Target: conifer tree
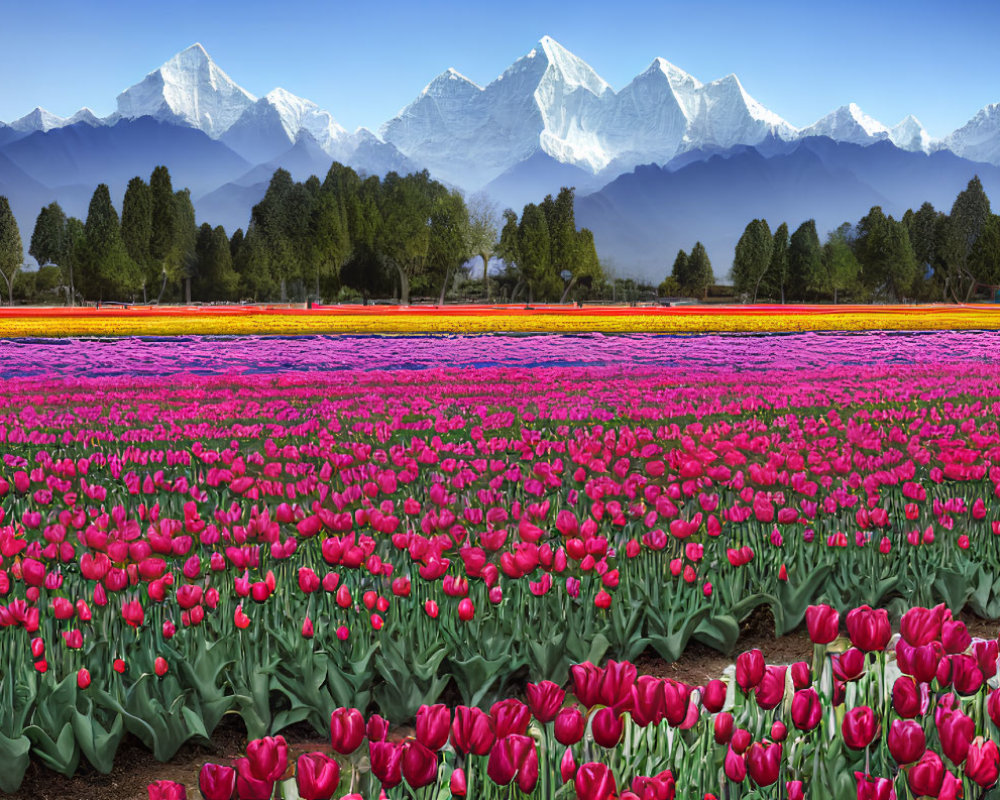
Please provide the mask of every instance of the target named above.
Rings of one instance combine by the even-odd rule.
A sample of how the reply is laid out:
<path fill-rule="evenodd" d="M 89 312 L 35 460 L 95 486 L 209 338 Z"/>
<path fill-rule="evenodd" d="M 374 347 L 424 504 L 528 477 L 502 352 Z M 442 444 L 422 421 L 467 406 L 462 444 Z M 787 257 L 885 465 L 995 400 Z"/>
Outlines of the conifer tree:
<path fill-rule="evenodd" d="M 13 285 L 17 274 L 23 262 L 23 256 L 22 241 L 17 223 L 6 196 L 0 196 L 0 273 L 6 284 L 9 304 L 13 306 Z"/>

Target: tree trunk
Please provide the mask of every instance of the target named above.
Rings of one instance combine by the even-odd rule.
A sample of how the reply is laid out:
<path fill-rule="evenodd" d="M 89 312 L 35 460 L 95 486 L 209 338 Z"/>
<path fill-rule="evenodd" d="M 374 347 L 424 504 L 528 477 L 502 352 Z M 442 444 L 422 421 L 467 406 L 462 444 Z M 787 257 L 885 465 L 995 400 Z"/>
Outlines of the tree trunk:
<path fill-rule="evenodd" d="M 835 285 L 834 287 L 833 296 L 833 301 L 834 305 L 837 305 L 838 301 L 838 289 Z"/>
<path fill-rule="evenodd" d="M 569 282 L 560 299 L 560 304 L 565 302 L 569 294 L 574 287 L 577 281 L 577 276 L 573 276 Z"/>
<path fill-rule="evenodd" d="M 409 304 L 410 286 L 408 277 L 400 266 L 397 264 L 396 266 L 400 280 L 400 306 L 408 306 Z"/>
<path fill-rule="evenodd" d="M 185 277 L 185 305 L 191 305 L 191 281 L 190 277 Z"/>
<path fill-rule="evenodd" d="M 481 253 L 480 256 L 483 260 L 483 270 L 484 294 L 487 301 L 490 299 L 490 289 L 488 275 L 488 268 L 489 256 L 485 253 Z"/>
<path fill-rule="evenodd" d="M 318 304 L 320 295 L 320 281 L 319 272 L 318 268 L 316 272 L 315 283 L 315 300 Z"/>
<path fill-rule="evenodd" d="M 786 302 L 785 295 L 785 288 L 783 283 L 781 286 L 781 303 L 783 306 Z"/>
<path fill-rule="evenodd" d="M 280 300 L 282 303 L 287 302 L 287 290 L 286 279 L 282 276 L 280 283 Z"/>
<path fill-rule="evenodd" d="M 438 305 L 442 307 L 445 303 L 446 290 L 447 289 L 450 270 L 446 269 L 445 275 L 440 294 Z"/>
<path fill-rule="evenodd" d="M 161 288 L 156 302 L 158 306 L 161 302 L 167 283 L 167 274 L 164 268 L 162 275 L 162 281 Z"/>
<path fill-rule="evenodd" d="M 73 276 L 73 269 L 72 264 L 69 269 L 69 277 L 70 301 L 69 303 L 70 307 L 75 307 L 75 290 Z"/>

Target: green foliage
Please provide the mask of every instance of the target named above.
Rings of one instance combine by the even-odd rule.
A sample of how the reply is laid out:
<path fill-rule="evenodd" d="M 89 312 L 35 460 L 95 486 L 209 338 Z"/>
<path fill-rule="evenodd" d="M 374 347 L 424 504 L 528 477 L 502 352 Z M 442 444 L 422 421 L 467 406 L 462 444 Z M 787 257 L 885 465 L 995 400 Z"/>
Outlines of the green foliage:
<path fill-rule="evenodd" d="M 817 283 L 817 277 L 823 272 L 822 259 L 822 251 L 816 227 L 815 220 L 810 219 L 800 225 L 791 236 L 788 249 L 788 267 L 786 283 L 786 291 L 788 299 L 803 300 L 808 287 Z"/>
<path fill-rule="evenodd" d="M 232 300 L 236 298 L 239 278 L 234 269 L 227 236 L 224 229 L 220 225 L 213 230 L 208 223 L 204 223 L 199 230 L 199 234 L 196 243 L 197 275 L 196 287 L 199 298 L 210 300 Z"/>
<path fill-rule="evenodd" d="M 1000 285 L 1000 217 L 991 214 L 985 223 L 980 233 L 970 252 L 969 259 L 969 267 L 973 276 L 978 283 L 990 286 Z"/>
<path fill-rule="evenodd" d="M 53 202 L 47 206 L 43 207 L 37 217 L 29 248 L 29 254 L 34 257 L 40 266 L 47 264 L 60 264 L 66 251 L 66 225 L 67 219 L 58 202 Z"/>
<path fill-rule="evenodd" d="M 11 210 L 8 199 L 4 196 L 0 196 L 0 274 L 4 279 L 7 286 L 9 303 L 13 304 L 13 285 L 16 273 L 20 270 L 23 260 L 23 252 L 20 234 L 16 220 Z"/>
<path fill-rule="evenodd" d="M 80 282 L 84 294 L 98 300 L 130 300 L 142 284 L 142 275 L 139 268 L 129 256 L 122 240 L 118 215 L 111 202 L 109 189 L 106 184 L 100 184 L 92 196 L 85 225 L 86 251 Z"/>
<path fill-rule="evenodd" d="M 783 304 L 786 299 L 786 293 L 790 276 L 789 263 L 789 233 L 787 223 L 782 222 L 774 232 L 772 253 L 770 263 L 761 284 L 759 293 L 774 298 L 779 298 Z"/>
<path fill-rule="evenodd" d="M 134 177 L 129 182 L 123 199 L 121 233 L 123 242 L 128 255 L 140 268 L 144 277 L 144 286 L 151 287 L 157 285 L 157 278 L 160 272 L 159 265 L 154 262 L 151 253 L 151 243 L 153 227 L 153 210 L 152 193 L 148 184 L 141 177 Z"/>
<path fill-rule="evenodd" d="M 670 287 L 677 286 L 673 292 L 663 292 L 666 294 L 680 294 L 683 287 L 689 279 L 688 254 L 682 249 L 677 252 L 672 268 L 670 277 L 674 280 Z M 661 287 L 667 283 L 665 280 Z"/>
<path fill-rule="evenodd" d="M 552 272 L 550 235 L 545 214 L 540 205 L 528 204 L 523 211 L 518 230 L 518 250 L 520 261 L 518 265 L 524 281 L 527 285 L 529 302 L 550 297 L 561 288 L 559 278 Z"/>
<path fill-rule="evenodd" d="M 755 219 L 748 224 L 736 247 L 731 274 L 736 291 L 750 296 L 752 302 L 756 302 L 761 283 L 770 266 L 774 243 L 767 221 L 760 219 Z"/>
<path fill-rule="evenodd" d="M 859 222 L 856 251 L 861 267 L 861 279 L 867 290 L 875 296 L 886 296 L 891 299 L 902 300 L 908 296 L 918 271 L 917 260 L 910 242 L 905 224 L 885 215 L 880 207 L 876 206 Z"/>
<path fill-rule="evenodd" d="M 860 274 L 860 266 L 852 247 L 852 226 L 848 223 L 844 223 L 829 235 L 821 254 L 821 269 L 815 273 L 809 289 L 831 296 L 834 303 L 838 302 L 840 292 L 855 286 Z"/>

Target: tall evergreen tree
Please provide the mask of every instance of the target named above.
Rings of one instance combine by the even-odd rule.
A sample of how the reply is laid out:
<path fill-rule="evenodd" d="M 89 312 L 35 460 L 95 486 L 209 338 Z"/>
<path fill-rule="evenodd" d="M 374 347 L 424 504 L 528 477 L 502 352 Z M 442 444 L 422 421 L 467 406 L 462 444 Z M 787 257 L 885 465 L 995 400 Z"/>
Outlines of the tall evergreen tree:
<path fill-rule="evenodd" d="M 239 277 L 234 270 L 227 236 L 222 225 L 212 229 L 208 223 L 204 223 L 199 230 L 196 246 L 196 253 L 198 261 L 196 290 L 199 299 L 213 301 L 234 300 L 238 287 Z"/>
<path fill-rule="evenodd" d="M 58 202 L 53 202 L 42 208 L 37 218 L 30 243 L 29 254 L 36 259 L 40 267 L 50 263 L 55 264 L 61 264 L 66 248 L 66 216 Z"/>
<path fill-rule="evenodd" d="M 23 262 L 23 247 L 18 226 L 6 196 L 0 196 L 0 274 L 4 279 L 7 287 L 9 304 L 13 306 L 13 285 L 17 274 Z"/>
<path fill-rule="evenodd" d="M 703 299 L 707 294 L 707 288 L 715 283 L 714 272 L 707 251 L 702 243 L 698 240 L 695 244 L 687 261 L 687 283 L 683 288 L 692 295 Z"/>
<path fill-rule="evenodd" d="M 198 232 L 193 204 L 190 195 L 190 190 L 185 189 L 175 192 L 174 196 L 175 230 L 175 242 L 174 249 L 178 271 L 184 285 L 184 302 L 191 302 L 191 284 L 197 273 L 196 243 Z"/>
<path fill-rule="evenodd" d="M 448 286 L 456 273 L 472 255 L 469 247 L 468 212 L 463 198 L 456 190 L 436 199 L 429 218 L 430 226 L 428 248 L 428 274 L 440 283 L 439 305 L 444 303 Z"/>
<path fill-rule="evenodd" d="M 880 207 L 876 206 L 859 222 L 856 250 L 861 267 L 861 279 L 874 295 L 885 294 L 894 299 L 902 299 L 907 296 L 912 287 L 918 268 L 917 263 L 906 227 L 903 223 L 885 215 Z"/>
<path fill-rule="evenodd" d="M 754 219 L 748 224 L 736 246 L 731 274 L 734 284 L 734 289 L 739 293 L 750 295 L 755 304 L 760 285 L 770 266 L 774 243 L 767 221 L 760 219 Z"/>
<path fill-rule="evenodd" d="M 966 189 L 959 193 L 952 207 L 950 216 L 960 245 L 958 254 L 960 259 L 958 266 L 959 277 L 956 283 L 960 284 L 966 302 L 970 299 L 977 285 L 977 281 L 970 267 L 969 257 L 975 244 L 991 215 L 990 202 L 983 189 L 978 174 L 970 180 Z"/>
<path fill-rule="evenodd" d="M 154 261 L 151 255 L 151 244 L 153 225 L 152 191 L 147 183 L 140 177 L 134 177 L 129 181 L 123 200 L 121 232 L 124 245 L 129 256 L 138 266 L 143 275 L 142 290 L 145 301 L 151 288 L 159 288 L 157 278 L 161 273 L 159 264 Z"/>
<path fill-rule="evenodd" d="M 978 284 L 995 288 L 1000 286 L 1000 216 L 991 214 L 988 218 L 974 244 L 969 256 L 969 268 Z"/>
<path fill-rule="evenodd" d="M 822 272 L 822 250 L 814 220 L 810 219 L 802 223 L 790 237 L 788 251 L 788 266 L 786 288 L 786 294 L 789 299 L 803 300 L 808 287 L 819 282 L 816 277 Z"/>
<path fill-rule="evenodd" d="M 541 206 L 534 204 L 529 204 L 524 207 L 518 229 L 518 251 L 520 259 L 519 267 L 527 285 L 529 294 L 529 303 L 534 302 L 536 296 L 541 299 L 549 295 L 554 284 L 551 261 L 551 245 L 546 217 Z"/>
<path fill-rule="evenodd" d="M 87 293 L 100 299 L 128 299 L 141 287 L 142 276 L 138 267 L 129 257 L 121 238 L 119 217 L 111 202 L 108 184 L 100 184 L 92 196 L 85 225 L 88 261 L 85 265 L 86 270 L 81 277 Z"/>
<path fill-rule="evenodd" d="M 690 281 L 690 277 L 688 267 L 688 254 L 681 248 L 677 254 L 673 263 L 670 275 L 661 283 L 659 288 L 662 294 L 671 295 L 681 292 L 683 286 Z"/>
<path fill-rule="evenodd" d="M 182 278 L 182 264 L 178 246 L 178 235 L 177 204 L 175 198 L 170 175 L 167 167 L 161 165 L 156 167 L 151 174 L 149 185 L 150 189 L 151 207 L 150 256 L 154 266 L 150 267 L 154 279 L 150 287 L 156 285 L 157 271 L 160 287 L 157 297 L 161 299 L 168 283 L 179 285 Z"/>
<path fill-rule="evenodd" d="M 788 285 L 790 275 L 789 264 L 789 232 L 787 223 L 782 222 L 774 232 L 772 253 L 769 266 L 762 281 L 762 289 L 766 290 L 768 295 L 779 297 L 782 304 L 786 303 L 786 289 Z"/>

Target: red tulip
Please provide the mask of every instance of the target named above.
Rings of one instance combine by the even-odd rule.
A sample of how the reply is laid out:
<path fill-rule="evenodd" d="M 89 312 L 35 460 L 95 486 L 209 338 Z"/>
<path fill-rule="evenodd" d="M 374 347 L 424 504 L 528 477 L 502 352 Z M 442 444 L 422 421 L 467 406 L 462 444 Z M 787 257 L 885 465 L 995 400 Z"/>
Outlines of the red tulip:
<path fill-rule="evenodd" d="M 996 784 L 1000 775 L 1000 752 L 996 743 L 991 740 L 985 740 L 981 736 L 974 739 L 968 750 L 965 771 L 966 776 L 985 789 L 989 788 Z"/>
<path fill-rule="evenodd" d="M 860 772 L 855 772 L 858 800 L 897 800 L 893 781 L 890 779 L 866 775 Z"/>
<path fill-rule="evenodd" d="M 533 716 L 540 722 L 544 724 L 554 720 L 565 699 L 565 691 L 555 683 L 546 680 L 536 684 L 528 683 L 526 689 L 528 706 Z"/>
<path fill-rule="evenodd" d="M 787 800 L 804 800 L 805 796 L 803 781 L 795 780 L 792 781 L 786 781 L 786 794 Z"/>
<path fill-rule="evenodd" d="M 154 662 L 154 671 L 157 676 L 160 677 L 164 676 L 168 671 L 169 667 L 167 661 L 162 657 L 157 657 Z"/>
<path fill-rule="evenodd" d="M 816 644 L 828 644 L 837 638 L 839 627 L 839 613 L 827 604 L 808 606 L 805 615 L 806 622 L 811 641 Z"/>
<path fill-rule="evenodd" d="M 727 712 L 720 712 L 715 717 L 713 724 L 713 733 L 715 742 L 720 745 L 729 743 L 732 738 L 734 726 L 734 719 L 731 713 Z"/>
<path fill-rule="evenodd" d="M 892 692 L 892 703 L 894 711 L 900 716 L 907 719 L 913 719 L 923 714 L 926 709 L 926 705 L 921 686 L 910 676 L 902 675 L 894 682 Z"/>
<path fill-rule="evenodd" d="M 701 697 L 702 704 L 707 711 L 711 713 L 718 713 L 724 706 L 727 693 L 727 689 L 726 684 L 722 681 L 717 679 L 713 679 L 706 684 Z"/>
<path fill-rule="evenodd" d="M 573 693 L 585 707 L 590 708 L 600 703 L 601 681 L 604 674 L 603 670 L 589 662 L 570 666 L 571 675 L 573 682 Z"/>
<path fill-rule="evenodd" d="M 609 659 L 604 669 L 601 677 L 599 699 L 601 704 L 621 710 L 627 710 L 631 699 L 631 690 L 636 680 L 637 670 L 635 666 L 628 662 L 617 662 Z"/>
<path fill-rule="evenodd" d="M 372 772 L 385 788 L 392 788 L 402 782 L 402 762 L 403 750 L 402 745 L 389 742 L 369 742 L 370 763 Z"/>
<path fill-rule="evenodd" d="M 756 697 L 757 703 L 762 709 L 769 710 L 776 708 L 781 702 L 784 696 L 785 686 L 786 667 L 769 665 L 766 669 L 763 677 L 756 687 Z"/>
<path fill-rule="evenodd" d="M 389 730 L 389 724 L 384 718 L 377 714 L 373 714 L 369 719 L 366 726 L 366 735 L 369 741 L 385 741 Z"/>
<path fill-rule="evenodd" d="M 340 767 L 336 760 L 321 752 L 313 752 L 300 755 L 296 763 L 296 782 L 301 800 L 330 800 L 338 787 L 340 780 Z"/>
<path fill-rule="evenodd" d="M 781 743 L 759 742 L 753 742 L 746 756 L 747 770 L 754 783 L 761 787 L 768 786 L 776 782 L 778 778 L 782 754 L 782 747 Z"/>
<path fill-rule="evenodd" d="M 341 707 L 332 712 L 330 726 L 332 747 L 337 753 L 348 755 L 357 750 L 365 736 L 366 732 L 364 718 L 358 709 Z"/>
<path fill-rule="evenodd" d="M 449 782 L 449 789 L 452 796 L 457 797 L 465 797 L 467 793 L 467 782 L 464 770 L 461 768 L 455 768 L 452 773 Z"/>
<path fill-rule="evenodd" d="M 605 707 L 595 712 L 591 725 L 591 729 L 596 743 L 602 747 L 611 748 L 617 746 L 624 732 L 624 724 L 622 716 L 616 713 L 613 708 Z"/>
<path fill-rule="evenodd" d="M 844 742 L 850 749 L 863 750 L 871 743 L 875 736 L 877 725 L 873 710 L 867 706 L 861 706 L 852 709 L 845 714 L 842 724 L 842 735 Z"/>
<path fill-rule="evenodd" d="M 865 663 L 865 654 L 862 650 L 852 647 L 843 652 L 832 657 L 832 666 L 835 677 L 840 681 L 849 682 L 858 678 L 864 673 Z"/>
<path fill-rule="evenodd" d="M 270 800 L 274 787 L 274 781 L 262 780 L 255 776 L 249 759 L 245 757 L 236 759 L 233 763 L 237 773 L 236 788 L 239 800 Z"/>
<path fill-rule="evenodd" d="M 471 598 L 465 597 L 459 602 L 458 609 L 458 613 L 459 619 L 466 622 L 473 619 L 475 612 L 475 608 Z"/>
<path fill-rule="evenodd" d="M 903 765 L 915 762 L 921 757 L 926 749 L 926 740 L 924 732 L 920 725 L 912 720 L 903 720 L 897 719 L 892 722 L 887 739 L 887 745 L 890 753 L 897 763 Z"/>
<path fill-rule="evenodd" d="M 487 773 L 492 780 L 499 785 L 509 785 L 522 767 L 528 766 L 530 754 L 534 752 L 535 772 L 537 778 L 537 754 L 533 740 L 529 737 L 517 734 L 513 734 L 497 739 L 490 752 L 487 767 Z M 531 778 L 530 774 L 526 777 Z"/>
<path fill-rule="evenodd" d="M 515 698 L 510 698 L 497 702 L 491 706 L 490 713 L 495 733 L 498 739 L 513 733 L 522 735 L 526 733 L 531 717 L 530 711 L 527 706 Z"/>
<path fill-rule="evenodd" d="M 418 741 L 407 741 L 402 747 L 402 774 L 407 783 L 414 788 L 420 788 L 431 784 L 436 780 L 438 768 L 437 754 Z"/>
<path fill-rule="evenodd" d="M 939 707 L 936 716 L 936 725 L 942 750 L 947 757 L 956 765 L 960 764 L 965 760 L 971 743 L 975 734 L 975 724 L 971 718 L 959 710 L 950 710 Z"/>
<path fill-rule="evenodd" d="M 917 763 L 910 767 L 907 774 L 907 782 L 912 792 L 917 796 L 923 796 L 938 797 L 943 782 L 945 769 L 940 757 L 932 750 L 928 749 Z"/>
<path fill-rule="evenodd" d="M 442 704 L 436 704 L 432 706 L 423 705 L 418 709 L 416 717 L 416 737 L 418 741 L 430 750 L 435 751 L 440 749 L 447 742 L 451 720 L 448 708 Z"/>
<path fill-rule="evenodd" d="M 641 727 L 658 724 L 665 716 L 664 681 L 648 675 L 643 675 L 638 678 L 632 689 L 632 697 L 630 705 L 632 721 Z"/>
<path fill-rule="evenodd" d="M 575 777 L 577 769 L 571 748 L 567 747 L 565 750 L 560 762 L 560 774 L 563 784 L 569 783 Z"/>
<path fill-rule="evenodd" d="M 744 728 L 737 728 L 733 733 L 730 742 L 732 749 L 738 754 L 743 754 L 751 744 L 751 736 L 749 731 Z"/>
<path fill-rule="evenodd" d="M 147 785 L 148 800 L 187 800 L 186 787 L 182 784 L 167 780 L 159 780 Z"/>
<path fill-rule="evenodd" d="M 913 647 L 918 647 L 939 639 L 943 615 L 946 613 L 943 604 L 933 609 L 914 607 L 908 610 L 901 619 L 900 628 L 903 639 Z"/>
<path fill-rule="evenodd" d="M 813 730 L 820 722 L 822 715 L 822 703 L 816 690 L 812 688 L 798 690 L 793 696 L 791 710 L 791 715 L 793 723 L 797 729 L 807 732 Z"/>
<path fill-rule="evenodd" d="M 727 750 L 724 760 L 724 772 L 728 779 L 739 784 L 746 778 L 747 770 L 746 760 L 744 756 L 736 753 L 731 746 Z"/>
<path fill-rule="evenodd" d="M 89 687 L 91 683 L 91 676 L 89 670 L 82 668 L 78 670 L 77 679 L 77 684 L 80 689 L 85 689 Z"/>
<path fill-rule="evenodd" d="M 284 737 L 279 735 L 275 737 L 268 736 L 261 739 L 252 740 L 247 744 L 246 753 L 254 777 L 262 781 L 276 782 L 286 771 L 288 762 L 288 748 Z"/>
<path fill-rule="evenodd" d="M 989 695 L 987 701 L 987 710 L 990 718 L 997 727 L 1000 727 L 1000 689 L 994 689 Z"/>
<path fill-rule="evenodd" d="M 952 671 L 951 682 L 959 695 L 970 696 L 977 694 L 985 681 L 985 677 L 974 656 L 962 654 L 950 656 Z"/>
<path fill-rule="evenodd" d="M 617 786 L 613 775 L 607 764 L 591 762 L 583 765 L 578 769 L 575 777 L 574 784 L 578 800 L 613 800 L 617 794 Z"/>
<path fill-rule="evenodd" d="M 570 746 L 579 742 L 585 732 L 586 720 L 580 710 L 574 707 L 560 709 L 554 721 L 554 734 L 557 741 L 564 746 Z"/>
<path fill-rule="evenodd" d="M 941 626 L 941 640 L 947 654 L 956 654 L 963 653 L 972 645 L 972 639 L 964 622 L 957 620 L 945 620 Z"/>
<path fill-rule="evenodd" d="M 201 769 L 199 775 L 199 789 L 205 800 L 231 800 L 236 791 L 237 773 L 235 769 L 216 764 L 206 763 Z"/>
<path fill-rule="evenodd" d="M 747 693 L 758 685 L 764 677 L 765 669 L 765 664 L 762 652 L 758 648 L 738 655 L 736 662 L 736 682 L 743 691 Z"/>
<path fill-rule="evenodd" d="M 461 706 L 456 708 L 451 728 L 451 742 L 457 751 L 481 756 L 489 753 L 495 740 L 493 723 L 489 715 L 481 709 Z M 557 739 L 558 737 L 558 722 L 557 724 Z"/>

